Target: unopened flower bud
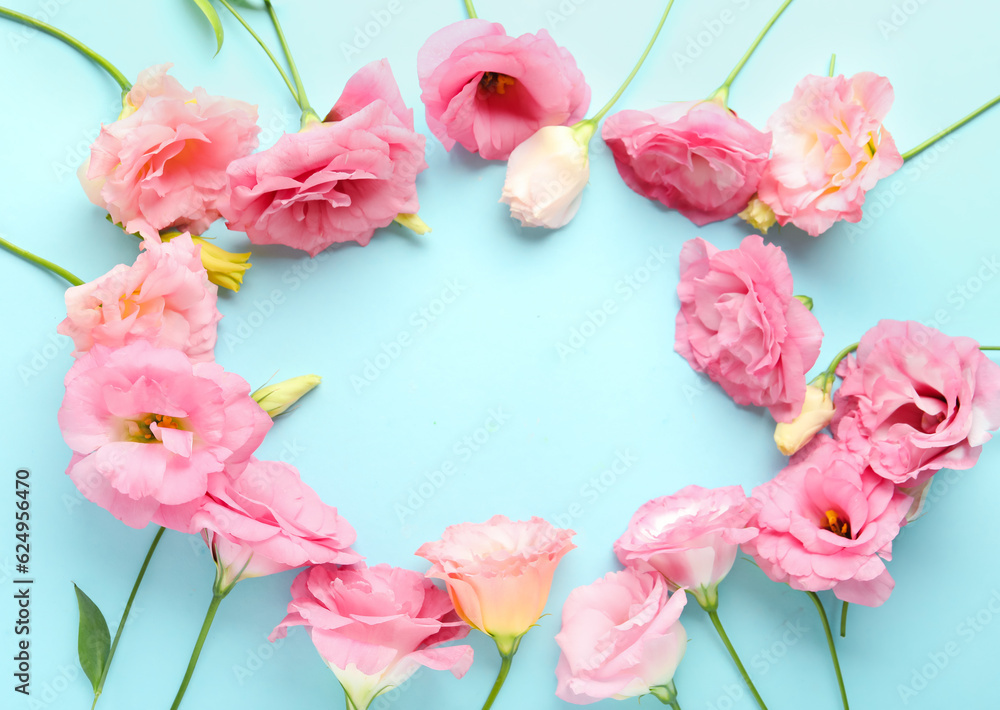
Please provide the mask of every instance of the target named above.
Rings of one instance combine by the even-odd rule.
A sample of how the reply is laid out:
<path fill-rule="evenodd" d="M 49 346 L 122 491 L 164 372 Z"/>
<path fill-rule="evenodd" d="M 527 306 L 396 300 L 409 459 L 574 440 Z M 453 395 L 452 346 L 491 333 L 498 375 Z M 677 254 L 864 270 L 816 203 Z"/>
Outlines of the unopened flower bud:
<path fill-rule="evenodd" d="M 510 156 L 501 201 L 510 206 L 510 214 L 524 226 L 558 228 L 568 223 L 578 211 L 582 198 L 582 193 L 589 179 L 589 142 L 596 129 L 596 124 L 588 119 L 574 126 L 545 126 L 515 148 Z"/>
<path fill-rule="evenodd" d="M 765 235 L 769 228 L 776 223 L 776 218 L 772 209 L 765 203 L 755 196 L 750 201 L 746 208 L 737 215 L 746 222 L 751 226 Z"/>
<path fill-rule="evenodd" d="M 320 384 L 321 380 L 319 376 L 310 374 L 293 378 L 271 385 L 267 385 L 253 392 L 251 396 L 272 419 L 284 413 L 306 394 Z"/>
<path fill-rule="evenodd" d="M 815 384 L 809 384 L 806 388 L 806 394 L 802 409 L 798 416 L 791 423 L 778 423 L 775 428 L 774 439 L 780 452 L 787 456 L 794 454 L 807 444 L 815 435 L 829 424 L 834 415 L 834 406 L 829 393 L 822 387 Z"/>

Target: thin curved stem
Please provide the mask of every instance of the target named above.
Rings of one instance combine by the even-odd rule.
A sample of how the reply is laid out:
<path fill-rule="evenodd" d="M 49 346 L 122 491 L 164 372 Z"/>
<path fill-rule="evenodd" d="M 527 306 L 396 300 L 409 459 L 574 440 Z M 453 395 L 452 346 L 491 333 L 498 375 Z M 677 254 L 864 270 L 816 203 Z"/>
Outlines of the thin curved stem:
<path fill-rule="evenodd" d="M 964 125 L 999 102 L 1000 102 L 1000 95 L 999 95 L 960 120 L 940 132 L 902 155 L 904 161 L 910 159 Z"/>
<path fill-rule="evenodd" d="M 792 1 L 793 0 L 786 0 L 770 19 L 763 29 L 758 35 L 752 44 L 716 92 L 713 93 L 712 98 L 720 97 L 725 105 L 728 98 L 729 89 L 737 76 L 768 32 Z"/>
<path fill-rule="evenodd" d="M 668 14 L 675 0 L 670 0 L 659 22 L 653 35 L 641 56 L 631 72 L 617 91 L 598 113 L 591 119 L 595 124 L 601 120 L 614 105 L 624 92 L 636 75 L 650 52 L 666 20 Z"/>
<path fill-rule="evenodd" d="M 849 710 L 849 703 L 835 646 L 834 639 L 825 610 L 821 601 L 815 592 L 806 592 L 810 597 L 816 606 L 825 632 L 831 657 L 837 678 L 844 710 Z"/>
<path fill-rule="evenodd" d="M 744 681 L 761 710 L 767 710 L 765 703 L 759 694 L 723 627 L 716 610 L 706 610 L 716 630 L 737 667 Z"/>
<path fill-rule="evenodd" d="M 303 118 L 308 114 L 316 115 L 309 103 L 301 78 L 279 21 L 271 1 L 265 0 L 265 4 L 274 27 L 284 54 L 289 66 L 295 87 L 295 93 L 299 107 L 303 113 Z"/>
<path fill-rule="evenodd" d="M 170 710 L 177 710 L 180 705 L 197 664 L 203 646 L 219 606 L 232 587 L 231 586 L 221 591 L 215 590 L 198 638 L 195 645 L 186 671 L 177 694 Z"/>
<path fill-rule="evenodd" d="M 297 104 L 298 102 L 298 95 L 294 86 L 286 73 L 270 49 L 262 39 L 251 27 L 234 7 L 226 0 L 219 0 L 223 6 L 227 8 L 230 12 L 258 43 L 270 59 L 281 76 Z"/>
<path fill-rule="evenodd" d="M 846 638 L 847 624 L 848 612 L 849 606 L 849 602 L 844 601 L 842 605 L 841 617 L 840 630 L 840 635 L 842 638 Z"/>
<path fill-rule="evenodd" d="M 824 389 L 828 390 L 835 376 L 837 368 L 842 360 L 851 353 L 857 350 L 859 346 L 859 341 L 846 347 L 835 356 L 830 365 L 824 373 Z"/>
<path fill-rule="evenodd" d="M 993 351 L 1000 350 L 1000 346 L 979 346 L 979 350 L 984 351 Z"/>
<path fill-rule="evenodd" d="M 104 686 L 112 660 L 129 615 L 133 603 L 152 557 L 165 531 L 165 527 L 160 527 L 150 546 L 137 576 L 120 621 L 95 692 L 95 695 L 91 710 L 95 708 Z"/>
<path fill-rule="evenodd" d="M 482 709 L 483 710 L 489 710 L 492 706 L 502 687 L 508 675 L 512 663 L 513 653 L 509 654 L 502 654 L 500 671 L 492 689 Z"/>
<path fill-rule="evenodd" d="M 473 0 L 464 0 L 465 8 L 466 6 L 467 13 L 470 19 L 476 19 L 478 16 L 475 9 L 473 4 Z"/>
<path fill-rule="evenodd" d="M 832 77 L 834 76 L 836 61 L 836 54 L 834 53 L 831 57 L 828 72 L 828 77 Z"/>
<path fill-rule="evenodd" d="M 29 26 L 53 36 L 76 50 L 100 66 L 117 82 L 124 92 L 130 91 L 132 85 L 122 72 L 115 67 L 111 62 L 75 38 L 65 32 L 46 23 L 24 14 L 4 7 L 0 7 L 0 15 L 19 23 Z"/>
<path fill-rule="evenodd" d="M 51 262 L 13 244 L 0 236 L 0 246 L 28 261 L 43 267 L 56 274 L 75 286 L 82 285 L 84 281 L 65 269 Z"/>

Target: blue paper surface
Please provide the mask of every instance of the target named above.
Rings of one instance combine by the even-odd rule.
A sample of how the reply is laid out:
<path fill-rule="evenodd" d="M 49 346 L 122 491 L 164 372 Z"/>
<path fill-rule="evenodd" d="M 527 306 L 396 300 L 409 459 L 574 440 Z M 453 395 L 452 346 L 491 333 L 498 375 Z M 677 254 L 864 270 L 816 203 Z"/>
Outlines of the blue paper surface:
<path fill-rule="evenodd" d="M 412 552 L 455 522 L 538 515 L 577 531 L 577 545 L 558 569 L 546 615 L 524 640 L 496 708 L 566 708 L 554 695 L 561 604 L 571 589 L 619 568 L 610 548 L 639 504 L 692 483 L 754 487 L 783 467 L 766 412 L 739 407 L 673 352 L 678 250 L 693 236 L 733 249 L 750 229 L 735 219 L 701 228 L 626 188 L 599 136 L 591 145 L 591 180 L 576 220 L 557 232 L 520 229 L 498 201 L 506 167 L 428 138 L 428 170 L 418 179 L 422 216 L 434 231 L 419 238 L 395 226 L 379 231 L 369 246 L 333 248 L 314 260 L 282 247 L 257 247 L 242 291 L 222 294 L 217 361 L 253 384 L 313 372 L 325 379 L 294 413 L 277 421 L 257 455 L 294 463 L 308 482 L 358 529 L 357 549 L 372 563 L 427 569 Z M 77 663 L 75 582 L 105 611 L 113 631 L 154 530 L 134 531 L 82 498 L 64 472 L 70 455 L 55 422 L 72 347 L 54 328 L 65 315 L 60 279 L 3 252 L 3 403 L 0 416 L 0 706 L 11 710 L 90 707 L 92 692 Z M 995 224 L 998 109 L 912 161 L 869 193 L 862 224 L 840 224 L 816 240 L 791 227 L 769 235 L 788 255 L 797 293 L 810 294 L 826 336 L 817 369 L 881 318 L 912 319 L 989 344 L 1000 344 L 1000 255 Z M 990 442 L 973 471 L 939 474 L 927 515 L 900 533 L 889 568 L 898 585 L 881 609 L 853 608 L 840 656 L 853 708 L 993 708 L 991 685 L 1000 651 L 1000 591 L 996 523 L 1000 442 Z M 897 97 L 886 124 L 903 152 L 996 95 L 1000 61 L 996 48 L 998 4 L 876 0 L 798 1 L 782 17 L 734 84 L 729 105 L 759 128 L 806 73 L 823 74 L 834 51 L 839 72 L 875 71 L 891 78 Z M 118 89 L 107 76 L 50 37 L 1 21 L 0 233 L 88 280 L 134 258 L 138 247 L 87 201 L 74 175 L 101 126 L 118 115 Z M 181 83 L 259 104 L 262 148 L 298 125 L 298 113 L 278 75 L 244 31 L 223 13 L 227 41 L 217 58 L 210 28 L 192 2 L 14 2 L 13 6 L 88 41 L 131 77 L 149 65 L 170 61 Z M 265 639 L 284 614 L 293 572 L 242 582 L 221 607 L 183 707 L 342 707 L 343 693 L 300 628 L 275 645 Z M 333 103 L 348 76 L 368 61 L 388 57 L 419 130 L 428 135 L 416 77 L 415 53 L 431 31 L 464 17 L 462 3 L 400 0 L 335 3 L 304 1 L 277 4 L 311 99 L 320 114 Z M 209 601 L 214 568 L 200 538 L 167 532 L 138 597 L 98 708 L 140 710 L 170 706 Z M 822 631 L 810 601 L 740 560 L 721 589 L 721 616 L 771 709 L 841 707 Z M 654 51 L 617 108 L 642 108 L 705 96 L 717 87 L 779 3 L 775 0 L 678 0 Z M 636 60 L 663 8 L 657 1 L 479 1 L 478 12 L 516 34 L 545 28 L 573 53 L 593 90 L 592 113 L 613 93 Z M 704 614 L 693 603 L 682 618 L 692 640 L 676 678 L 684 710 L 726 710 L 755 707 Z M 491 641 L 473 632 L 476 661 L 464 679 L 426 670 L 379 702 L 381 708 L 479 708 L 500 665 Z M 17 591 L 14 555 L 15 471 L 31 474 L 31 696 L 15 693 Z M 247 239 L 218 223 L 210 232 L 224 246 L 241 251 Z M 266 14 L 246 12 L 269 40 Z"/>

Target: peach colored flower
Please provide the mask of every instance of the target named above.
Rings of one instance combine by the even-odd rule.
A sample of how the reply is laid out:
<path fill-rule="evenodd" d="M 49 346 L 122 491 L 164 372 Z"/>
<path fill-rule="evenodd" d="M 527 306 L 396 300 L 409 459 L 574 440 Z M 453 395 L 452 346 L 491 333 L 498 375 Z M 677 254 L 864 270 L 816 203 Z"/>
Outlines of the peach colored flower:
<path fill-rule="evenodd" d="M 92 147 L 89 161 L 81 168 L 80 175 L 85 191 L 92 202 L 108 211 L 113 221 L 122 225 L 126 231 L 157 241 L 159 231 L 172 227 L 200 234 L 219 218 L 229 199 L 226 171 L 231 162 L 252 152 L 257 145 L 257 111 L 255 106 L 236 100 L 208 95 L 202 88 L 188 92 L 173 78 L 165 74 L 171 65 L 160 65 L 144 71 L 127 97 L 125 110 L 119 120 L 104 126 Z"/>
<path fill-rule="evenodd" d="M 866 194 L 879 180 L 900 169 L 903 161 L 890 133 L 882 124 L 893 102 L 893 89 L 888 79 L 870 72 L 861 72 L 848 79 L 842 75 L 834 77 L 806 76 L 796 87 L 791 100 L 779 107 L 766 124 L 773 135 L 773 153 L 761 177 L 758 198 L 772 209 L 779 225 L 790 223 L 816 237 L 838 221 L 859 222 Z"/>
<path fill-rule="evenodd" d="M 517 641 L 543 614 L 555 570 L 561 558 L 576 546 L 569 540 L 575 533 L 570 530 L 558 529 L 537 516 L 528 521 L 512 521 L 501 514 L 484 523 L 465 523 L 448 527 L 439 541 L 425 543 L 415 553 L 433 563 L 426 576 L 443 580 L 459 615 L 469 624 L 493 637 L 502 653 L 513 651 Z"/>
<path fill-rule="evenodd" d="M 66 292 L 67 317 L 57 327 L 58 332 L 73 338 L 75 346 L 74 356 L 79 357 L 96 344 L 114 348 L 138 341 L 146 341 L 155 346 L 180 349 L 194 361 L 213 361 L 220 314 L 217 309 L 217 287 L 209 281 L 201 260 L 201 251 L 187 233 L 164 243 L 144 241 L 142 250 L 132 265 L 117 265 L 108 273 L 88 283 L 69 288 Z"/>

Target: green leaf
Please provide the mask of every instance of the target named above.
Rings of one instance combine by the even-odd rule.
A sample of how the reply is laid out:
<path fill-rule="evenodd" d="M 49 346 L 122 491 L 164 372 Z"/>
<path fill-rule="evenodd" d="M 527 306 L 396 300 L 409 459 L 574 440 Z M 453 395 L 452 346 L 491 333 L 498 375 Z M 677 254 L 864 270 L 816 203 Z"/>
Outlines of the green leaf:
<path fill-rule="evenodd" d="M 104 616 L 94 602 L 81 590 L 74 584 L 78 603 L 80 616 L 78 642 L 78 653 L 81 666 L 87 676 L 91 681 L 96 694 L 110 651 L 110 633 Z"/>
<path fill-rule="evenodd" d="M 220 18 L 210 0 L 194 0 L 195 3 L 203 13 L 212 25 L 215 35 L 217 43 L 217 48 L 216 55 L 221 49 L 223 44 L 224 34 Z"/>

